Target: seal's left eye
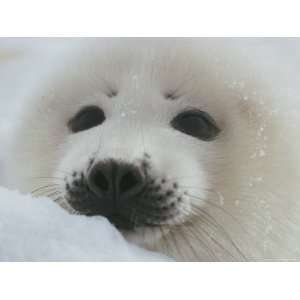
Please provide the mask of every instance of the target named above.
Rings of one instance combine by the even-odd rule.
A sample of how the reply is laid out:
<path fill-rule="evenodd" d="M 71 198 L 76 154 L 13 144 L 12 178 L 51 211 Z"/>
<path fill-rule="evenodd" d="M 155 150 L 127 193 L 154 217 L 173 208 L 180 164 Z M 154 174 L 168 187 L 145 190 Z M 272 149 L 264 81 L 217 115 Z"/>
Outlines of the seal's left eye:
<path fill-rule="evenodd" d="M 213 118 L 207 113 L 203 111 L 193 110 L 185 111 L 178 114 L 171 122 L 173 128 L 182 132 L 186 134 L 205 141 L 210 141 L 214 139 L 219 134 L 220 130 L 217 125 Z"/>
<path fill-rule="evenodd" d="M 92 128 L 101 124 L 105 121 L 105 115 L 102 109 L 96 106 L 88 106 L 83 108 L 68 122 L 68 126 L 70 130 L 74 133 Z"/>

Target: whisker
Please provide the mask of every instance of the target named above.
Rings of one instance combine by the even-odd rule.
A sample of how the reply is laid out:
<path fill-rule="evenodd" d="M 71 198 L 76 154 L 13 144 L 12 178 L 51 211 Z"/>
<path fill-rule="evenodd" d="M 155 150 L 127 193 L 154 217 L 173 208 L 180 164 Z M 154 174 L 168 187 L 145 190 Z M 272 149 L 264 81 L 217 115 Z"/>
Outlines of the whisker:
<path fill-rule="evenodd" d="M 56 184 L 54 183 L 52 184 L 51 184 L 39 187 L 31 191 L 30 193 L 33 194 L 37 192 L 51 187 L 60 186 L 60 184 Z"/>
<path fill-rule="evenodd" d="M 47 176 L 49 177 L 44 176 L 41 176 L 37 177 L 30 177 L 30 179 L 47 179 L 54 180 L 52 179 L 64 181 L 64 178 L 56 177 L 51 177 Z"/>
<path fill-rule="evenodd" d="M 61 191 L 53 191 L 53 192 L 46 195 L 45 196 L 50 198 L 57 195 L 61 195 L 64 193 Z"/>
<path fill-rule="evenodd" d="M 55 171 L 66 175 L 72 176 L 72 174 L 73 173 L 62 170 L 59 170 Z"/>
<path fill-rule="evenodd" d="M 189 194 L 188 195 L 189 197 L 197 199 L 203 201 L 203 203 L 211 206 L 215 208 L 216 208 L 221 211 L 225 214 L 229 216 L 232 220 L 236 222 L 244 232 L 251 236 L 249 232 L 248 232 L 237 218 L 226 210 L 221 206 L 211 202 L 211 201 L 204 199 L 200 198 L 200 197 Z"/>
<path fill-rule="evenodd" d="M 171 235 L 171 239 L 173 243 L 174 247 L 175 245 L 175 250 L 178 254 L 178 256 L 184 258 L 184 256 L 181 252 L 180 247 L 178 245 L 176 236 L 173 231 L 172 228 L 170 228 L 169 235 Z"/>
<path fill-rule="evenodd" d="M 247 259 L 243 253 L 240 249 L 232 239 L 225 229 L 217 222 L 213 216 L 212 216 L 207 212 L 199 207 L 193 206 L 192 207 L 192 211 L 190 212 L 183 208 L 180 209 L 187 215 L 195 214 L 193 215 L 195 216 L 199 216 L 201 217 L 201 221 L 205 223 L 208 227 L 212 227 L 214 231 L 220 232 L 222 235 L 231 245 L 243 259 L 247 261 Z M 185 224 L 189 224 L 191 222 L 185 222 Z"/>
<path fill-rule="evenodd" d="M 214 217 L 210 215 L 207 211 L 205 211 L 199 207 L 195 207 L 194 205 L 193 209 L 197 210 L 198 214 L 199 213 L 203 215 L 201 217 L 208 222 L 223 234 L 223 235 L 230 243 L 233 247 L 239 254 L 244 260 L 248 260 L 247 259 L 243 253 L 233 240 L 225 229 L 216 221 Z"/>
<path fill-rule="evenodd" d="M 191 250 L 196 260 L 197 258 L 198 260 L 199 254 L 198 252 L 197 254 L 197 252 L 194 248 L 191 242 L 190 243 L 190 239 L 187 238 L 185 233 L 183 232 L 184 228 L 185 227 L 179 227 L 179 231 L 178 231 L 181 235 L 184 240 Z M 202 244 L 206 246 L 205 243 L 202 242 Z M 192 232 L 190 231 L 190 233 L 194 233 Z M 208 249 L 210 249 L 209 246 Z M 197 236 L 196 237 L 197 239 Z"/>
<path fill-rule="evenodd" d="M 169 181 L 176 181 L 180 179 L 181 179 L 196 178 L 194 177 L 199 175 L 197 174 L 193 175 L 186 176 L 174 177 L 168 177 L 168 176 L 165 178 Z"/>
<path fill-rule="evenodd" d="M 165 234 L 163 226 L 158 226 L 161 236 L 161 238 L 163 241 L 165 247 L 164 247 L 167 253 L 171 252 L 170 251 L 169 248 L 169 243 L 168 241 L 167 234 Z"/>
<path fill-rule="evenodd" d="M 211 258 L 213 261 L 217 261 L 219 260 L 217 256 L 215 254 L 212 248 L 205 242 L 204 241 L 203 237 L 207 235 L 204 234 L 203 236 L 203 230 L 197 230 L 193 223 L 192 225 L 185 227 L 193 231 L 196 237 L 199 241 L 204 247 L 207 253 Z M 199 237 L 199 233 L 202 237 L 202 239 L 200 238 Z"/>
<path fill-rule="evenodd" d="M 201 230 L 211 241 L 217 245 L 231 257 L 235 260 L 236 260 L 235 256 L 227 249 L 217 240 L 207 231 L 202 227 L 200 228 L 199 226 L 199 231 L 201 228 Z M 194 227 L 195 231 L 196 230 L 198 229 Z"/>

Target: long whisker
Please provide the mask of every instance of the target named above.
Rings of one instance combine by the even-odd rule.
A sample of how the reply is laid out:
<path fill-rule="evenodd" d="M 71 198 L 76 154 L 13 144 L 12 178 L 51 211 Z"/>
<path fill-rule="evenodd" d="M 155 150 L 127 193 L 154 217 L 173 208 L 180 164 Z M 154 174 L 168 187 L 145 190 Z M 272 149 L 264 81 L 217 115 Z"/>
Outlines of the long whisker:
<path fill-rule="evenodd" d="M 66 175 L 72 176 L 72 174 L 73 173 L 62 170 L 59 170 L 55 171 Z"/>
<path fill-rule="evenodd" d="M 163 239 L 164 247 L 167 253 L 171 252 L 170 251 L 169 248 L 169 244 L 167 236 L 167 234 L 165 234 L 163 226 L 158 226 L 161 236 L 162 241 Z"/>
<path fill-rule="evenodd" d="M 204 199 L 200 197 L 189 193 L 189 191 L 187 191 L 188 193 L 187 195 L 192 198 L 199 200 L 201 200 L 203 203 L 215 208 L 221 211 L 228 216 L 235 222 L 239 225 L 239 226 L 247 235 L 251 236 L 251 235 L 245 228 L 241 223 L 236 216 L 233 215 L 229 212 L 221 205 L 219 205 L 211 201 L 213 199 Z M 190 189 L 192 188 L 196 190 L 202 191 L 204 190 L 199 188 L 200 187 L 188 187 L 180 185 L 177 186 L 180 188 L 185 188 Z M 216 193 L 214 194 L 219 195 L 215 190 L 211 189 L 204 189 L 205 190 L 209 192 Z"/>
<path fill-rule="evenodd" d="M 227 232 L 216 220 L 216 219 L 207 212 L 199 207 L 193 205 L 192 207 L 192 211 L 187 211 L 186 209 L 182 208 L 180 209 L 187 215 L 188 215 L 201 216 L 201 221 L 205 223 L 208 227 L 212 227 L 214 231 L 220 232 L 225 239 L 226 237 L 226 239 L 243 259 L 247 261 L 247 259 L 240 249 L 232 239 L 230 235 Z M 184 223 L 188 224 L 188 221 Z"/>
<path fill-rule="evenodd" d="M 30 177 L 30 179 L 37 179 L 35 180 L 40 179 L 48 179 L 52 181 L 53 179 L 56 180 L 64 181 L 64 178 L 49 176 L 40 176 L 38 177 Z"/>
<path fill-rule="evenodd" d="M 179 231 L 178 231 L 183 239 L 189 247 L 191 250 L 196 260 L 197 258 L 198 260 L 199 254 L 194 248 L 191 242 L 190 243 L 190 239 L 188 239 L 186 235 L 183 231 L 184 231 L 185 227 L 178 227 Z M 206 245 L 202 240 L 202 246 L 203 244 L 206 249 L 207 247 L 209 251 L 210 249 L 210 248 L 206 246 Z M 191 232 L 193 236 L 194 235 L 193 231 L 189 231 L 190 234 Z M 201 241 L 201 239 L 198 240 Z M 197 236 L 196 237 L 197 239 Z"/>
<path fill-rule="evenodd" d="M 165 178 L 169 181 L 176 181 L 180 179 L 182 179 L 195 178 L 195 176 L 199 175 L 197 174 L 193 175 L 185 176 L 171 177 L 167 177 Z"/>
<path fill-rule="evenodd" d="M 62 195 L 63 193 L 64 192 L 60 191 L 57 190 L 53 192 L 46 195 L 46 197 L 49 197 L 50 198 L 57 195 Z"/>
<path fill-rule="evenodd" d="M 203 237 L 207 236 L 202 228 L 198 230 L 196 228 L 193 223 L 190 226 L 186 227 L 187 230 L 187 228 L 191 231 L 195 233 L 194 234 L 199 241 L 204 247 L 208 254 L 211 258 L 212 260 L 216 261 L 220 260 L 218 258 L 215 254 L 212 248 L 205 242 L 203 238 L 199 237 L 199 234 Z M 203 234 L 204 232 L 204 236 Z"/>
<path fill-rule="evenodd" d="M 243 231 L 249 235 L 251 234 L 248 232 L 237 218 L 226 210 L 221 206 L 214 203 L 208 200 L 200 198 L 200 197 L 190 194 L 187 195 L 190 197 L 199 200 L 204 201 L 202 202 L 217 209 L 221 211 L 225 214 L 227 215 L 234 221 L 238 224 Z"/>
<path fill-rule="evenodd" d="M 175 250 L 178 254 L 178 256 L 183 258 L 184 260 L 184 256 L 180 249 L 182 248 L 178 245 L 176 236 L 173 231 L 171 227 L 170 229 L 169 234 L 171 236 L 171 240 L 172 240 L 174 247 L 175 245 Z"/>
<path fill-rule="evenodd" d="M 193 206 L 193 209 L 197 211 L 198 214 L 201 214 L 202 219 L 204 220 L 213 226 L 222 233 L 224 237 L 228 240 L 233 247 L 239 254 L 244 260 L 248 260 L 247 259 L 243 253 L 233 240 L 226 230 L 217 222 L 215 218 L 206 211 L 205 211 L 199 207 Z"/>
<path fill-rule="evenodd" d="M 37 192 L 51 187 L 60 186 L 59 184 L 54 183 L 52 184 L 51 184 L 39 187 L 35 189 L 30 192 L 31 194 L 35 194 Z"/>
<path fill-rule="evenodd" d="M 235 260 L 236 260 L 235 256 L 228 250 L 217 240 L 207 231 L 202 227 L 197 228 L 202 231 L 211 241 L 217 245 L 225 252 Z M 195 226 L 194 229 L 195 230 L 197 231 L 197 229 Z"/>

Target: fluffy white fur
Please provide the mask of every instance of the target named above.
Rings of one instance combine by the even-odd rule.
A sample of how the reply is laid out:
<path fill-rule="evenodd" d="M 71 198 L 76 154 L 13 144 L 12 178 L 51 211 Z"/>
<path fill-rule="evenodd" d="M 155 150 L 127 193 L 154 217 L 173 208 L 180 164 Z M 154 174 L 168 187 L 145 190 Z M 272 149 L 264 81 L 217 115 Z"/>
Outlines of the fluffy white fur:
<path fill-rule="evenodd" d="M 133 233 L 124 232 L 125 237 L 150 249 L 158 250 L 181 260 L 290 260 L 300 258 L 300 213 L 299 209 L 300 173 L 299 112 L 297 79 L 291 66 L 275 67 L 276 56 L 256 44 L 235 40 L 219 39 L 101 39 L 74 41 L 47 60 L 41 60 L 42 66 L 24 94 L 25 104 L 20 111 L 20 123 L 17 127 L 8 162 L 12 183 L 22 191 L 29 192 L 46 184 L 61 183 L 48 177 L 62 178 L 76 170 L 84 170 L 93 154 L 98 161 L 113 158 L 135 163 L 147 152 L 152 156 L 153 176 L 177 182 L 184 198 L 179 219 L 158 229 L 142 228 Z M 200 141 L 176 131 L 168 124 L 179 111 L 194 107 L 208 112 L 213 116 L 222 131 L 218 138 L 211 142 Z M 101 126 L 76 134 L 71 135 L 66 125 L 68 121 L 82 106 L 91 104 L 100 105 L 107 115 L 107 121 Z M 71 211 L 64 198 L 64 185 L 60 184 L 59 204 Z M 165 99 L 164 95 L 169 92 L 175 92 L 179 99 L 172 101 Z M 118 90 L 118 96 L 112 99 L 107 96 L 111 89 Z"/>

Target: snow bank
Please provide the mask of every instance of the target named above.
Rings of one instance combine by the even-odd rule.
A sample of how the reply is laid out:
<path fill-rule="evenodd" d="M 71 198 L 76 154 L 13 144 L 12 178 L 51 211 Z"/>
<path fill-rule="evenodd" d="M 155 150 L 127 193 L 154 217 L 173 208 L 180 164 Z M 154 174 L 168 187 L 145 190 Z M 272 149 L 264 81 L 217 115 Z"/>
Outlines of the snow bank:
<path fill-rule="evenodd" d="M 28 195 L 22 195 L 17 192 L 0 187 L 0 261 L 162 261 L 167 259 L 164 256 L 138 248 L 137 246 L 129 244 L 122 236 L 105 218 L 99 217 L 90 217 L 70 215 L 51 200 L 47 198 L 33 198 Z"/>

